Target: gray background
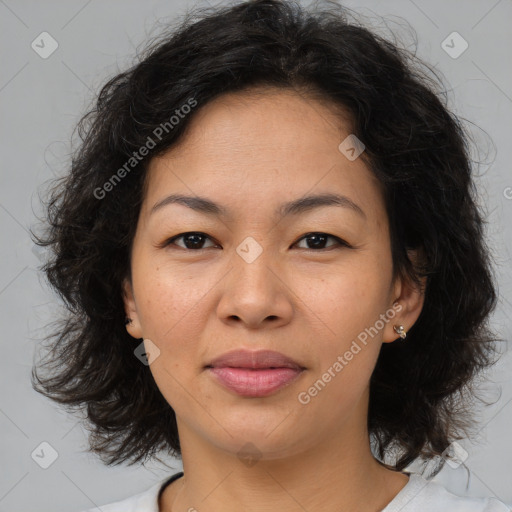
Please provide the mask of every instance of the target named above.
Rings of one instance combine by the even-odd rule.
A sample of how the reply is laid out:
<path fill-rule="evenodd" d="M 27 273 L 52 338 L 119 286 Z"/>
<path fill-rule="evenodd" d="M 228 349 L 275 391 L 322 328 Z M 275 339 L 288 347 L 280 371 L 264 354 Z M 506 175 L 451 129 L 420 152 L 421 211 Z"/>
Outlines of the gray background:
<path fill-rule="evenodd" d="M 32 390 L 29 377 L 34 355 L 46 325 L 58 310 L 57 302 L 37 271 L 41 256 L 33 247 L 26 229 L 34 224 L 34 213 L 39 213 L 38 186 L 63 172 L 68 162 L 72 129 L 103 82 L 131 62 L 137 48 L 150 35 L 158 33 L 154 23 L 174 20 L 187 6 L 208 4 L 183 1 L 42 1 L 0 0 L 1 63 L 0 67 L 1 151 L 0 225 L 2 229 L 0 291 L 2 338 L 0 417 L 0 512 L 37 511 L 67 512 L 78 511 L 141 492 L 169 474 L 182 470 L 180 461 L 169 461 L 174 470 L 169 470 L 154 462 L 144 467 L 107 467 L 86 451 L 86 434 L 75 419 Z M 512 188 L 511 155 L 512 80 L 510 63 L 512 1 L 401 0 L 397 1 L 362 1 L 344 3 L 367 16 L 386 15 L 394 32 L 403 26 L 402 35 L 410 43 L 405 19 L 418 34 L 418 55 L 437 67 L 443 74 L 452 110 L 480 126 L 471 130 L 481 150 L 474 155 L 480 162 L 477 182 L 489 216 L 488 237 L 496 257 L 501 300 L 492 323 L 504 340 L 512 339 L 511 307 Z M 474 440 L 460 443 L 469 454 L 464 467 L 446 467 L 436 478 L 452 491 L 475 496 L 494 495 L 512 505 L 512 438 L 509 431 L 512 420 L 512 357 L 509 351 L 491 373 L 482 391 L 496 403 L 481 411 L 480 431 Z M 50 33 L 60 46 L 51 56 L 44 60 L 30 46 L 42 31 Z M 457 58 L 450 57 L 440 45 L 455 30 L 470 44 L 467 50 Z M 30 455 L 43 442 L 49 443 L 59 456 L 46 470 L 40 467 Z M 384 30 L 384 25 L 376 19 L 377 26 Z"/>

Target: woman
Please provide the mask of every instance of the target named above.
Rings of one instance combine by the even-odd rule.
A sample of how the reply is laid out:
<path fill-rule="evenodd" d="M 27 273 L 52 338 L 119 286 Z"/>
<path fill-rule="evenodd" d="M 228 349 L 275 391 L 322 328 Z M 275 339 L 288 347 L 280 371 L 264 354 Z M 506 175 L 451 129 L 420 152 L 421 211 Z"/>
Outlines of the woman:
<path fill-rule="evenodd" d="M 48 207 L 50 230 L 38 243 L 52 246 L 56 257 L 45 267 L 50 282 L 65 300 L 71 313 L 53 339 L 45 376 L 34 370 L 34 385 L 39 392 L 73 408 L 86 408 L 91 429 L 91 449 L 109 463 L 142 461 L 162 451 L 183 459 L 183 470 L 141 494 L 100 509 L 107 511 L 161 512 L 255 510 L 314 511 L 508 511 L 496 498 L 476 500 L 454 496 L 421 475 L 404 471 L 413 461 L 436 461 L 439 471 L 464 433 L 470 417 L 463 397 L 475 376 L 494 362 L 494 337 L 486 323 L 497 299 L 475 198 L 465 135 L 458 121 L 437 98 L 434 82 L 417 69 L 408 54 L 356 24 L 350 24 L 339 6 L 309 13 L 294 2 L 256 0 L 207 12 L 153 44 L 134 67 L 112 79 L 101 91 L 96 108 L 80 124 L 83 139 L 67 179 L 57 186 Z"/>

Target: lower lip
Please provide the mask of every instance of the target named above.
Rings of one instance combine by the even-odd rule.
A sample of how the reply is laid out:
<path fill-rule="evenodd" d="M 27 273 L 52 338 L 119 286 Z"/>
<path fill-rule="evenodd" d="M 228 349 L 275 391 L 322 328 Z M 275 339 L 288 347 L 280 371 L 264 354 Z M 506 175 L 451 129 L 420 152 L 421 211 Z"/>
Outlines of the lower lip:
<path fill-rule="evenodd" d="M 255 369 L 224 367 L 213 367 L 208 370 L 215 375 L 224 386 L 242 396 L 249 397 L 262 397 L 267 396 L 284 387 L 297 378 L 303 371 L 290 368 L 260 369 Z"/>

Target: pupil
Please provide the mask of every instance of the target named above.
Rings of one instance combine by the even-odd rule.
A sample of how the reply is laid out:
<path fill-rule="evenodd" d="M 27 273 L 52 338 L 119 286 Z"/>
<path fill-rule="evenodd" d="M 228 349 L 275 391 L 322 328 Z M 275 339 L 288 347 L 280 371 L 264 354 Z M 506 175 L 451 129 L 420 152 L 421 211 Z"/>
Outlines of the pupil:
<path fill-rule="evenodd" d="M 326 237 L 324 235 L 320 235 L 316 234 L 317 235 L 310 235 L 308 238 L 310 242 L 313 238 L 313 246 L 318 248 L 319 244 L 321 247 L 325 242 Z M 308 241 L 308 245 L 311 246 L 311 245 Z"/>
<path fill-rule="evenodd" d="M 192 248 L 193 248 L 197 248 L 198 244 L 200 247 L 202 240 L 202 235 L 194 234 L 190 234 L 185 237 L 186 244 L 187 248 L 191 248 L 189 245 L 192 245 Z M 186 243 L 190 241 L 189 240 L 193 240 L 191 244 Z"/>

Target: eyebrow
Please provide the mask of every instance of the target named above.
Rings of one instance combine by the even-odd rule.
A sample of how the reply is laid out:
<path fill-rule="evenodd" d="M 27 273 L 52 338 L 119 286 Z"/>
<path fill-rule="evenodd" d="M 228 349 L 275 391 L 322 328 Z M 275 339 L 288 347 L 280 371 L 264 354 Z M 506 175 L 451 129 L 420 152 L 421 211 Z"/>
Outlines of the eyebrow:
<path fill-rule="evenodd" d="M 306 196 L 283 204 L 278 207 L 275 212 L 276 216 L 281 216 L 296 215 L 319 207 L 332 206 L 347 208 L 355 212 L 366 220 L 366 215 L 362 209 L 348 197 L 342 195 L 330 193 L 321 194 Z M 172 194 L 157 202 L 151 209 L 150 215 L 167 205 L 174 204 L 181 204 L 195 211 L 212 216 L 221 216 L 228 217 L 229 213 L 227 209 L 207 198 L 196 196 L 190 196 L 179 194 Z"/>

